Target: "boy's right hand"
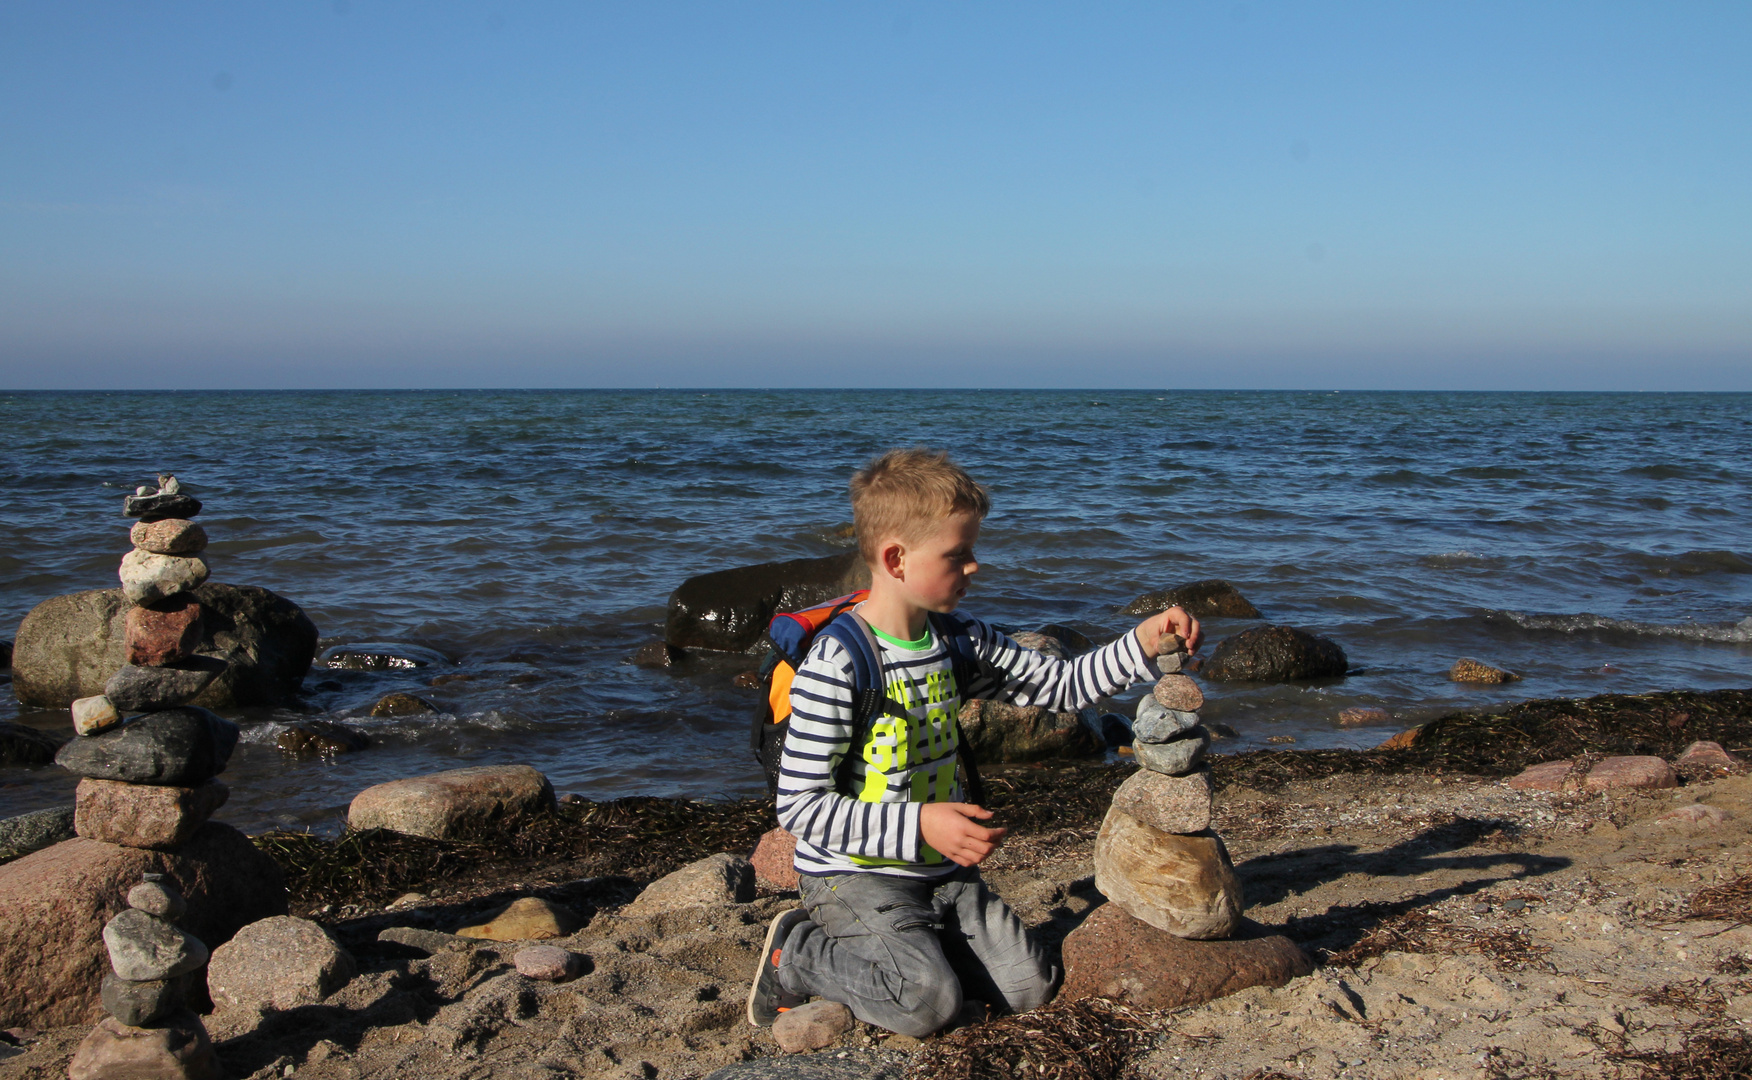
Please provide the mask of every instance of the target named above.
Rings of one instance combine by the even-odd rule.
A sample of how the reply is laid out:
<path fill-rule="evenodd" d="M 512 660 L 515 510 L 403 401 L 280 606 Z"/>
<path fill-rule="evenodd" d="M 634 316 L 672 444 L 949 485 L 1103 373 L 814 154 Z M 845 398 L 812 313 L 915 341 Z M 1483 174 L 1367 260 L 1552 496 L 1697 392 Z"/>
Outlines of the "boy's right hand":
<path fill-rule="evenodd" d="M 958 865 L 965 867 L 976 866 L 994 851 L 1002 837 L 1009 831 L 1004 828 L 986 828 L 976 824 L 974 819 L 987 820 L 993 816 L 992 812 L 973 803 L 926 803 L 920 811 L 920 833 L 925 843 Z"/>

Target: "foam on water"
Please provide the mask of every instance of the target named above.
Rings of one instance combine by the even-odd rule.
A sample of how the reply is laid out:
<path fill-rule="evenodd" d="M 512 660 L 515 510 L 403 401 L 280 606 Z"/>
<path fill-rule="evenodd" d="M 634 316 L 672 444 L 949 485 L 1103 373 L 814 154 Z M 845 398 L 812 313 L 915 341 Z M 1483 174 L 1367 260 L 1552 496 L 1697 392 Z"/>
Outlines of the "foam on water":
<path fill-rule="evenodd" d="M 1350 705 L 1384 706 L 1402 723 L 1532 697 L 1752 684 L 1752 461 L 1746 453 L 1752 395 L 914 392 L 819 392 L 0 394 L 7 513 L 0 516 L 0 619 L 11 624 L 52 594 L 111 586 L 128 541 L 119 498 L 158 471 L 175 471 L 203 501 L 215 579 L 267 586 L 304 606 L 329 646 L 378 642 L 430 649 L 443 664 L 402 671 L 313 670 L 306 711 L 246 710 L 225 818 L 254 829 L 276 823 L 327 827 L 360 786 L 427 770 L 510 760 L 538 763 L 560 788 L 590 795 L 750 793 L 763 787 L 744 734 L 754 695 L 730 684 L 747 659 L 648 672 L 626 660 L 660 632 L 666 595 L 687 575 L 732 565 L 848 551 L 846 481 L 852 469 L 885 447 L 920 443 L 948 448 L 993 492 L 968 612 L 1021 628 L 1059 621 L 1106 638 L 1133 623 L 1116 612 L 1141 593 L 1208 576 L 1231 579 L 1270 618 L 1334 637 L 1364 674 L 1313 686 L 1209 688 L 1209 717 L 1238 731 L 1218 752 L 1292 735 L 1299 746 L 1370 745 L 1394 729 L 1338 729 L 1335 715 Z M 333 759 L 289 760 L 273 744 L 282 726 L 310 716 L 362 725 L 379 745 Z M 57 769 L 0 769 L 0 815 L 65 801 L 73 782 Z M 1452 684 L 1444 673 L 1462 655 L 1519 671 L 1525 681 L 1496 688 Z M 419 694 L 441 709 L 437 716 L 370 719 L 370 704 L 390 690 Z M 65 715 L 24 712 L 16 720 L 65 731 Z M 1214 620 L 1213 641 L 1247 625 Z M 472 681 L 428 685 L 440 674 L 472 675 Z"/>

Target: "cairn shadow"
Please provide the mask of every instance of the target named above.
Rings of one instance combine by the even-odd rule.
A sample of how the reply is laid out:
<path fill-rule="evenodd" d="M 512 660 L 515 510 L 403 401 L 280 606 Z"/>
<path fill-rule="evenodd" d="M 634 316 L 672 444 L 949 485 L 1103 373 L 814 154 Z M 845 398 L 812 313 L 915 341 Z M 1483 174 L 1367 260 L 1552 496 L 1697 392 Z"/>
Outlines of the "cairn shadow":
<path fill-rule="evenodd" d="M 1467 873 L 1463 879 L 1394 901 L 1367 901 L 1337 905 L 1318 915 L 1294 917 L 1284 924 L 1283 931 L 1298 942 L 1335 952 L 1356 942 L 1367 929 L 1392 916 L 1459 896 L 1468 896 L 1505 881 L 1529 880 L 1572 866 L 1570 858 L 1510 850 L 1459 854 L 1494 834 L 1513 838 L 1514 825 L 1499 819 L 1459 818 L 1430 828 L 1385 849 L 1363 852 L 1353 844 L 1328 844 L 1256 856 L 1236 866 L 1250 907 L 1267 906 L 1353 874 L 1376 879 L 1415 878 L 1440 871 Z"/>

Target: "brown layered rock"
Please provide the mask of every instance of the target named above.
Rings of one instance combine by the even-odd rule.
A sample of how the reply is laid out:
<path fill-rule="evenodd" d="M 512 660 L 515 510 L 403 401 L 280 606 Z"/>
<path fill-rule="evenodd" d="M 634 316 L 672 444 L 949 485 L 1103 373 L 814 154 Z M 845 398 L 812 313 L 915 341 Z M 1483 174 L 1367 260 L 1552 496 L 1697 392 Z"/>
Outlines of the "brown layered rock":
<path fill-rule="evenodd" d="M 963 702 L 958 719 L 963 735 L 977 762 L 983 764 L 1028 762 L 1052 758 L 1088 758 L 1105 753 L 1105 742 L 1074 712 L 1056 712 L 1037 706 L 1023 706 L 987 700 Z"/>
<path fill-rule="evenodd" d="M 357 971 L 353 957 L 333 941 L 321 926 L 308 920 L 281 915 L 246 925 L 228 942 L 213 951 L 208 965 L 207 986 L 216 1008 L 289 1009 L 322 1001 L 347 983 Z"/>
<path fill-rule="evenodd" d="M 245 924 L 286 912 L 285 884 L 279 867 L 236 829 L 210 821 L 199 828 L 182 851 L 168 853 L 78 838 L 38 851 L 0 867 L 0 965 L 0 1026 L 55 1027 L 98 1019 L 100 986 L 108 966 L 101 932 L 108 921 L 127 907 L 126 896 L 146 872 L 164 872 L 189 905 L 178 924 L 210 947 L 227 941 Z"/>
<path fill-rule="evenodd" d="M 1450 681 L 1475 684 L 1502 684 L 1520 680 L 1521 676 L 1512 672 L 1491 666 L 1469 658 L 1463 658 L 1456 661 L 1449 671 Z"/>
<path fill-rule="evenodd" d="M 1172 834 L 1150 827 L 1118 809 L 1110 808 L 1098 833 L 1094 855 L 1097 890 L 1137 919 L 1179 937 L 1198 939 L 1226 938 L 1239 923 L 1244 906 L 1242 889 L 1221 839 L 1210 831 L 1195 835 Z"/>
<path fill-rule="evenodd" d="M 433 839 L 450 839 L 464 831 L 507 818 L 554 810 L 557 802 L 546 776 L 524 764 L 465 768 L 379 784 L 361 791 L 349 806 L 348 825 L 357 830 L 376 828 Z"/>
<path fill-rule="evenodd" d="M 146 785 L 82 777 L 76 791 L 74 827 L 79 837 L 130 847 L 172 851 L 183 846 L 228 798 L 228 786 L 214 779 L 194 787 Z"/>
<path fill-rule="evenodd" d="M 145 605 L 136 606 L 129 610 L 125 618 L 125 657 L 128 665 L 161 666 L 183 660 L 193 655 L 200 642 L 202 633 L 201 606 L 192 596 L 182 594 L 149 606 Z"/>
<path fill-rule="evenodd" d="M 130 539 L 134 546 L 150 553 L 165 555 L 187 555 L 196 554 L 205 549 L 208 543 L 208 538 L 202 526 L 188 519 L 171 518 L 138 522 L 130 529 Z"/>
<path fill-rule="evenodd" d="M 1184 834 L 1200 833 L 1210 828 L 1214 785 L 1208 768 L 1182 776 L 1171 776 L 1145 769 L 1135 773 L 1120 785 L 1112 798 L 1112 807 L 1151 827 L 1167 833 Z"/>
<path fill-rule="evenodd" d="M 836 1044 L 852 1029 L 855 1019 L 850 1009 L 841 1003 L 820 999 L 800 1006 L 780 1014 L 770 1030 L 776 1044 L 787 1053 L 799 1053 L 826 1048 Z"/>
<path fill-rule="evenodd" d="M 1066 976 L 1060 999 L 1099 996 L 1144 1009 L 1164 1010 L 1199 1004 L 1254 986 L 1277 987 L 1314 970 L 1312 960 L 1288 938 L 1244 920 L 1231 940 L 1191 941 L 1146 925 L 1112 903 L 1100 906 L 1066 937 L 1061 948 Z"/>
<path fill-rule="evenodd" d="M 147 1028 L 130 1027 L 106 1015 L 80 1043 L 68 1068 L 69 1080 L 217 1080 L 219 1071 L 211 1043 L 201 1021 L 189 1012 L 171 1018 L 166 1025 Z"/>
<path fill-rule="evenodd" d="M 795 889 L 799 887 L 799 880 L 794 861 L 797 841 L 795 836 L 782 828 L 774 828 L 761 836 L 749 859 L 757 879 L 783 889 Z"/>
<path fill-rule="evenodd" d="M 585 921 L 569 908 L 540 898 L 526 897 L 517 900 L 496 912 L 484 922 L 460 928 L 455 933 L 459 937 L 498 941 L 541 940 L 568 936 L 583 927 Z"/>

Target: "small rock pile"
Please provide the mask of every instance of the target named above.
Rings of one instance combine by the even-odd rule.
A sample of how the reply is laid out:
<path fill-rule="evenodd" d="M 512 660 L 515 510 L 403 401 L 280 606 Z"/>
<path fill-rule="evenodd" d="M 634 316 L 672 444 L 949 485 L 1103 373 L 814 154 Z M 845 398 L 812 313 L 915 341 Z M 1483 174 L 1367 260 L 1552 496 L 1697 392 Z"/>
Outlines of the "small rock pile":
<path fill-rule="evenodd" d="M 111 971 L 102 979 L 101 1002 L 110 1015 L 98 1023 L 80 1044 L 69 1066 L 69 1080 L 99 1080 L 145 1076 L 200 1080 L 218 1075 L 211 1043 L 202 1022 L 186 1005 L 187 979 L 208 962 L 208 949 L 200 940 L 173 925 L 187 908 L 183 897 L 162 874 L 148 873 L 127 895 L 128 908 L 106 923 L 102 935 L 109 955 Z"/>
<path fill-rule="evenodd" d="M 174 476 L 160 476 L 159 488 L 142 487 L 125 501 L 125 514 L 139 519 L 130 532 L 136 549 L 123 558 L 119 574 L 126 596 L 135 603 L 126 620 L 126 662 L 107 683 L 104 694 L 75 700 L 70 708 L 77 737 L 60 748 L 55 761 L 82 778 L 77 789 L 73 829 L 80 837 L 131 847 L 174 852 L 229 798 L 226 786 L 213 779 L 224 767 L 239 737 L 237 726 L 206 710 L 185 705 L 226 669 L 224 662 L 193 654 L 202 637 L 201 606 L 190 593 L 206 579 L 209 570 L 198 554 L 208 543 L 203 528 L 189 519 L 201 509 L 200 501 L 182 493 Z M 124 722 L 123 713 L 140 714 Z"/>
<path fill-rule="evenodd" d="M 1182 638 L 1166 634 L 1159 645 L 1158 668 L 1163 674 L 1152 694 L 1140 703 L 1133 728 L 1135 757 L 1142 768 L 1119 786 L 1098 834 L 1094 854 L 1096 888 L 1109 899 L 1064 940 L 1065 997 L 1098 995 L 1148 1008 L 1173 1008 L 1205 1001 L 1254 985 L 1280 985 L 1313 969 L 1310 961 L 1290 940 L 1243 921 L 1243 890 L 1221 838 L 1211 828 L 1214 785 L 1203 760 L 1212 739 L 1198 718 L 1204 695 L 1185 670 L 1189 658 Z"/>
<path fill-rule="evenodd" d="M 1208 769 L 1201 766 L 1212 739 L 1198 717 L 1204 700 L 1198 684 L 1184 671 L 1188 657 L 1183 639 L 1171 634 L 1162 638 L 1157 664 L 1162 676 L 1151 694 L 1140 702 L 1133 727 L 1133 752 L 1142 768 L 1119 787 L 1098 835 L 1096 847 L 1096 888 L 1142 922 L 1186 939 L 1227 938 L 1239 922 L 1243 905 L 1241 888 L 1221 839 L 1210 828 L 1214 787 Z"/>

